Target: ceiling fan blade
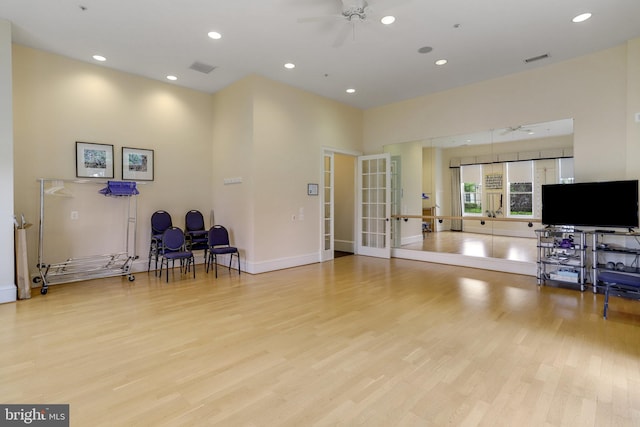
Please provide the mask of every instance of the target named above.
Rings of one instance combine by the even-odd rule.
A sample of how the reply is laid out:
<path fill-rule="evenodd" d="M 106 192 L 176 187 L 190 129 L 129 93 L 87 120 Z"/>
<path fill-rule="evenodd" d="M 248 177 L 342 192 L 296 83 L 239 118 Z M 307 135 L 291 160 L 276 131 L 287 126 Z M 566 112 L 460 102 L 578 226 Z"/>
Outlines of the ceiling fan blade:
<path fill-rule="evenodd" d="M 332 21 L 336 21 L 342 19 L 344 19 L 344 16 L 340 14 L 330 14 L 332 15 L 328 15 L 314 16 L 298 18 L 297 21 L 298 23 L 321 22 Z"/>
<path fill-rule="evenodd" d="M 333 44 L 333 47 L 339 47 L 343 45 L 349 35 L 351 34 L 355 37 L 355 22 L 348 22 L 347 25 L 344 25 L 339 32 Z"/>

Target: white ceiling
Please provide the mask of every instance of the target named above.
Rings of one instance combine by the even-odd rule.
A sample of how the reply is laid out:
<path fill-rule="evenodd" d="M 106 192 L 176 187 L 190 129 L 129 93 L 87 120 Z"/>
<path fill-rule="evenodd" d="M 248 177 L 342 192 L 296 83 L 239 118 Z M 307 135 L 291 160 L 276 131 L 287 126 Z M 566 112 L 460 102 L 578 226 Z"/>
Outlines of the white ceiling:
<path fill-rule="evenodd" d="M 378 106 L 546 65 L 611 47 L 640 36 L 640 0 L 370 0 L 365 21 L 352 24 L 343 18 L 305 19 L 338 14 L 343 10 L 341 0 L 1 0 L 0 17 L 11 22 L 14 42 L 83 61 L 94 62 L 91 55 L 100 54 L 108 59 L 100 65 L 212 94 L 249 74 L 256 74 L 364 109 Z M 188 68 L 196 61 L 217 67 L 210 73 L 204 74 Z M 581 24 L 573 24 L 570 19 L 581 12 L 592 12 L 593 18 Z M 392 25 L 384 27 L 377 19 L 384 14 L 394 14 L 398 20 Z M 527 64 L 524 59 L 548 53 L 550 58 Z M 223 39 L 213 40 L 206 36 L 209 31 L 220 31 Z M 434 48 L 430 53 L 420 54 L 417 49 L 426 46 Z M 287 62 L 296 63 L 296 69 L 288 70 L 282 66 Z M 443 67 L 433 63 L 442 57 L 449 61 Z M 170 74 L 177 76 L 178 81 L 168 82 L 165 77 Z M 356 94 L 346 94 L 346 88 L 356 88 Z M 344 0 L 349 4 L 363 0 Z"/>

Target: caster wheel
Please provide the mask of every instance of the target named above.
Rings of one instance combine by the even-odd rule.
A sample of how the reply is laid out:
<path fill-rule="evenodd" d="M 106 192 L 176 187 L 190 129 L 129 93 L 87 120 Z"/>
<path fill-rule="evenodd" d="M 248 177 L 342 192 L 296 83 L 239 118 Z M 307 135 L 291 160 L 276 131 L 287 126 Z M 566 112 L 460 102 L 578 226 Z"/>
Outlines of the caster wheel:
<path fill-rule="evenodd" d="M 135 281 L 135 276 L 130 275 L 129 277 L 128 275 L 128 280 L 131 282 Z"/>
<path fill-rule="evenodd" d="M 41 277 L 37 276 L 32 279 L 33 283 L 37 283 L 36 284 L 41 282 Z"/>
<path fill-rule="evenodd" d="M 48 289 L 46 288 L 41 288 L 40 292 L 42 295 L 46 295 L 48 291 Z"/>

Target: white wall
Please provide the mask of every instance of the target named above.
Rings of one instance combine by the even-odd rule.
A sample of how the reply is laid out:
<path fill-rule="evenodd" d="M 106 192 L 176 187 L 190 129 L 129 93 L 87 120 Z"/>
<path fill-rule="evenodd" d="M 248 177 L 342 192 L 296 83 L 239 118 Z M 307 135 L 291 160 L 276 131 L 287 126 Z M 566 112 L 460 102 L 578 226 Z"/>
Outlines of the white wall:
<path fill-rule="evenodd" d="M 2 155 L 0 159 L 0 198 L 2 202 L 0 206 L 0 303 L 15 301 L 17 296 L 14 275 L 15 270 L 14 263 L 14 230 L 13 219 L 14 209 L 13 186 L 14 181 L 13 148 L 12 80 L 12 65 L 11 25 L 8 21 L 0 20 L 0 151 Z"/>

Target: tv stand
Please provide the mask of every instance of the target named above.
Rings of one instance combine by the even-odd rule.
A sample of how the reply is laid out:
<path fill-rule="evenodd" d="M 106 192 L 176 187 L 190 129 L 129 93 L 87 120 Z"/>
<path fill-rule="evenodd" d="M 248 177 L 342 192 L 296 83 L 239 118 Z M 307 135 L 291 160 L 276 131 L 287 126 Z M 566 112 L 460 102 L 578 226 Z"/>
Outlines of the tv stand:
<path fill-rule="evenodd" d="M 586 239 L 587 232 L 579 230 L 570 230 L 565 227 L 536 230 L 537 240 L 537 282 L 539 286 L 549 281 L 579 286 L 581 291 L 586 290 L 587 263 L 586 250 L 587 246 Z"/>

